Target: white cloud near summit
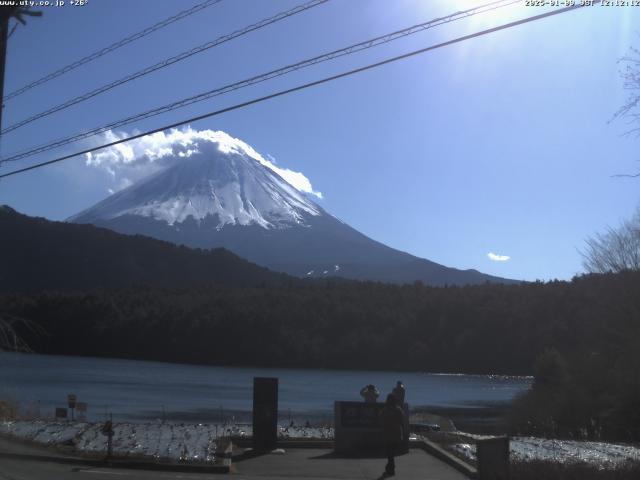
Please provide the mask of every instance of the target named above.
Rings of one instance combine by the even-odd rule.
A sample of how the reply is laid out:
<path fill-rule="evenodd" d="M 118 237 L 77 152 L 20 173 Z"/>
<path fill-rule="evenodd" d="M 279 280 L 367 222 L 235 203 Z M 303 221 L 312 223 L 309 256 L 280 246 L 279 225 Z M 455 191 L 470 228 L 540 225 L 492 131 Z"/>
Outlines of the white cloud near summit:
<path fill-rule="evenodd" d="M 488 252 L 487 256 L 490 260 L 498 262 L 504 262 L 510 260 L 511 257 L 506 255 L 502 255 L 496 254 L 492 252 Z"/>
<path fill-rule="evenodd" d="M 303 173 L 277 166 L 272 156 L 266 159 L 246 143 L 222 131 L 206 130 L 195 130 L 188 127 L 180 130 L 174 129 L 149 135 L 91 153 L 86 153 L 86 165 L 103 169 L 112 177 L 113 183 L 109 191 L 118 191 L 149 175 L 181 161 L 187 161 L 190 156 L 199 152 L 199 146 L 204 142 L 215 144 L 221 153 L 236 153 L 249 156 L 279 175 L 299 191 L 322 198 L 322 193 L 313 189 L 311 182 Z M 109 143 L 128 137 L 123 133 L 109 131 L 104 134 L 103 143 Z"/>

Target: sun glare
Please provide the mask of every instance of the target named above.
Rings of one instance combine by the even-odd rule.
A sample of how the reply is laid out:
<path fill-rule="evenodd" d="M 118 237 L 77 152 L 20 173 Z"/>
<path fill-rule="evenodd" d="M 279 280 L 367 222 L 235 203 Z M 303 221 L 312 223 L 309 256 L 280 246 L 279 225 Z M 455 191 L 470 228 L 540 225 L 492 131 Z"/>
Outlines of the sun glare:
<path fill-rule="evenodd" d="M 487 28 L 512 21 L 525 15 L 526 13 L 522 6 L 525 3 L 521 0 L 490 1 L 484 0 L 457 0 L 450 2 L 446 2 L 450 7 L 452 12 L 457 12 L 470 10 L 468 21 L 471 26 L 475 28 Z"/>

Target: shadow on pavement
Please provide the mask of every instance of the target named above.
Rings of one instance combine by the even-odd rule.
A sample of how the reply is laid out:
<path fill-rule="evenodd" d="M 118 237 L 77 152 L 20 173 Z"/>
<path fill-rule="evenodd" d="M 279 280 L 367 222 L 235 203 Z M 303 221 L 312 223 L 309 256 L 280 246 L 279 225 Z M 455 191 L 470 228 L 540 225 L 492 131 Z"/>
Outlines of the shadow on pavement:
<path fill-rule="evenodd" d="M 233 455 L 232 459 L 233 463 L 241 463 L 241 462 L 257 458 L 263 456 L 272 454 L 269 452 L 249 450 L 246 450 L 241 453 L 237 455 Z"/>
<path fill-rule="evenodd" d="M 318 460 L 345 459 L 386 459 L 386 454 L 383 452 L 357 452 L 346 454 L 348 453 L 338 453 L 334 451 L 317 456 L 309 457 L 309 459 Z M 409 452 L 401 452 L 396 455 L 397 458 L 404 455 Z"/>

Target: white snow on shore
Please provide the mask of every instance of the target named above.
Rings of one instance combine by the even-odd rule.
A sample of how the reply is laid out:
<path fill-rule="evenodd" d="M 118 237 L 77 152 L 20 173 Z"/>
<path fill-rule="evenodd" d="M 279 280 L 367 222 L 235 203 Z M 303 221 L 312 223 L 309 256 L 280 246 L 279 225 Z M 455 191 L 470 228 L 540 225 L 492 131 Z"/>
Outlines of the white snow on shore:
<path fill-rule="evenodd" d="M 114 423 L 113 450 L 115 456 L 153 457 L 157 459 L 164 459 L 186 461 L 213 461 L 217 438 L 226 434 L 242 435 L 242 430 L 231 426 L 226 428 L 218 425 L 195 424 L 189 425 L 165 423 L 136 424 L 124 423 Z M 16 421 L 0 423 L 0 433 L 11 435 L 20 439 L 46 445 L 65 445 L 72 446 L 80 453 L 93 454 L 105 454 L 107 447 L 107 437 L 101 433 L 102 423 L 73 423 L 42 421 Z"/>
<path fill-rule="evenodd" d="M 214 424 L 183 424 L 154 422 L 145 424 L 114 423 L 113 452 L 115 456 L 152 457 L 159 460 L 201 462 L 213 462 L 217 439 L 226 436 L 243 436 L 252 434 L 251 425 L 239 424 L 218 425 Z M 101 433 L 102 423 L 62 422 L 36 420 L 34 421 L 10 421 L 0 422 L 0 433 L 44 445 L 65 445 L 74 447 L 77 452 L 87 454 L 105 454 L 107 447 L 107 437 Z M 280 438 L 333 438 L 333 428 L 292 426 L 279 428 Z"/>
<path fill-rule="evenodd" d="M 510 453 L 512 458 L 517 461 L 550 460 L 562 463 L 584 462 L 606 468 L 613 468 L 627 461 L 640 462 L 640 448 L 629 445 L 587 441 L 565 440 L 560 440 L 531 437 L 512 437 L 510 443 Z M 453 449 L 464 456 L 472 460 L 477 460 L 475 444 L 469 443 L 454 444 Z"/>
<path fill-rule="evenodd" d="M 640 448 L 629 445 L 587 441 L 556 440 L 532 437 L 515 437 L 511 443 L 511 453 L 517 459 L 526 461 L 536 459 L 554 460 L 564 462 L 583 462 L 600 465 L 617 465 L 626 461 L 640 462 Z"/>

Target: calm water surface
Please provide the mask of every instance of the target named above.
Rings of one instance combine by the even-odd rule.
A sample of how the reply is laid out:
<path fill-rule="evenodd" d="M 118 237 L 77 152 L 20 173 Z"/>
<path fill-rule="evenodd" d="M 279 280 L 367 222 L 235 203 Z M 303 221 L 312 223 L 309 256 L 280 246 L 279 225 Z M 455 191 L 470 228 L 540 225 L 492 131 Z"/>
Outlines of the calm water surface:
<path fill-rule="evenodd" d="M 279 377 L 279 403 L 281 411 L 296 414 L 312 413 L 325 414 L 332 412 L 334 400 L 360 400 L 359 389 L 367 383 L 374 383 L 384 396 L 392 389 L 397 380 L 403 380 L 407 390 L 407 402 L 412 406 L 465 407 L 480 407 L 490 403 L 511 401 L 513 397 L 529 388 L 532 380 L 528 377 L 432 374 L 426 373 L 222 367 L 173 364 L 131 360 L 7 353 L 0 353 L 0 398 L 13 398 L 24 406 L 38 407 L 43 415 L 49 415 L 55 406 L 65 406 L 67 394 L 72 393 L 89 406 L 88 419 L 102 418 L 105 411 L 113 412 L 114 418 L 138 421 L 160 418 L 164 412 L 169 418 L 207 421 L 222 412 L 223 416 L 234 411 L 250 411 L 252 407 L 252 381 L 255 376 Z"/>

